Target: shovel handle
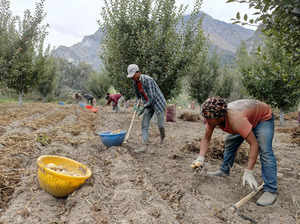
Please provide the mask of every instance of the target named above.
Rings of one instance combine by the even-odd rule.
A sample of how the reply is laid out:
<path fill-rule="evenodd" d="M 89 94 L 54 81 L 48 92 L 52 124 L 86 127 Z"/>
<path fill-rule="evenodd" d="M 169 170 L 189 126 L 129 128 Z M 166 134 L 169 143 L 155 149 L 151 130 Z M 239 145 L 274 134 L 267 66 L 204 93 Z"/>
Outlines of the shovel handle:
<path fill-rule="evenodd" d="M 134 111 L 131 121 L 130 125 L 125 137 L 124 142 L 126 143 L 129 137 L 133 124 L 137 111 L 138 110 L 134 110 Z M 140 99 L 137 104 L 137 108 L 138 107 L 140 103 Z"/>
<path fill-rule="evenodd" d="M 265 184 L 261 184 L 255 191 L 253 191 L 247 195 L 239 201 L 237 202 L 232 206 L 235 210 L 238 209 L 252 198 L 261 190 L 263 189 L 263 185 Z"/>

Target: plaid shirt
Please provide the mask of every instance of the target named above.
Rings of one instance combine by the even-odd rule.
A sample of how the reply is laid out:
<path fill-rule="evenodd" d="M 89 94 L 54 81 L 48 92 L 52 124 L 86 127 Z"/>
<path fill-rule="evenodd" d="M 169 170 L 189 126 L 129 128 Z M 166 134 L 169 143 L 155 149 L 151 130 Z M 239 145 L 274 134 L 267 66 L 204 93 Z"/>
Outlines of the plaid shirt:
<path fill-rule="evenodd" d="M 144 104 L 146 103 L 149 104 L 152 109 L 157 112 L 164 112 L 165 110 L 166 105 L 166 101 L 158 85 L 157 84 L 150 76 L 142 74 L 140 77 L 140 80 L 142 84 L 142 86 L 148 98 L 148 103 L 145 99 L 143 95 L 139 93 L 138 87 L 135 81 L 134 80 L 134 85 L 136 93 L 137 98 L 139 99 L 142 97 Z"/>

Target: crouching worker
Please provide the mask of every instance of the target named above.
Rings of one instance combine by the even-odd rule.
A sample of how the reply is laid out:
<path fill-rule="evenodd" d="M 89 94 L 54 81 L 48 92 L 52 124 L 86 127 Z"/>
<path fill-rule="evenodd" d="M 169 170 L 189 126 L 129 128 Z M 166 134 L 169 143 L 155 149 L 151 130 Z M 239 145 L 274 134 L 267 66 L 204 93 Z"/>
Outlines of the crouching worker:
<path fill-rule="evenodd" d="M 113 111 L 118 112 L 119 112 L 119 102 L 123 102 L 124 100 L 123 101 L 123 96 L 120 94 L 110 94 L 108 92 L 105 99 L 107 100 L 107 104 L 105 105 L 110 105 L 111 102 L 113 102 L 112 107 L 113 105 Z"/>
<path fill-rule="evenodd" d="M 135 64 L 129 65 L 127 70 L 128 74 L 127 77 L 132 79 L 134 84 L 135 92 L 139 102 L 141 98 L 144 104 L 142 108 L 139 110 L 138 114 L 140 117 L 143 113 L 142 126 L 141 124 L 142 132 L 142 141 L 143 147 L 135 152 L 141 152 L 145 151 L 149 142 L 149 137 L 148 130 L 149 132 L 150 121 L 155 113 L 157 117 L 157 122 L 160 133 L 160 143 L 162 144 L 164 140 L 165 136 L 164 119 L 165 115 L 166 101 L 158 85 L 150 76 L 142 74 L 139 70 L 139 67 Z"/>
<path fill-rule="evenodd" d="M 253 174 L 253 170 L 259 153 L 260 158 L 262 177 L 264 184 L 263 188 L 264 192 L 260 198 L 255 202 L 259 205 L 264 206 L 272 205 L 276 201 L 277 195 L 277 164 L 272 147 L 272 142 L 274 134 L 274 118 L 270 106 L 257 100 L 246 99 L 234 101 L 228 104 L 221 97 L 208 98 L 202 105 L 201 112 L 206 121 L 206 129 L 205 134 L 200 143 L 200 153 L 197 159 L 192 163 L 192 167 L 202 169 L 204 166 L 204 160 L 214 129 L 217 127 L 230 134 L 226 137 L 224 152 L 224 160 L 219 170 L 214 172 L 207 172 L 208 176 L 218 176 L 225 177 L 230 175 L 230 169 L 233 165 L 237 150 L 244 140 L 248 141 L 250 148 L 247 168 L 244 170 L 243 181 L 243 187 L 247 182 L 253 190 L 257 188 L 257 183 Z"/>
<path fill-rule="evenodd" d="M 87 100 L 87 104 L 88 103 L 92 106 L 96 106 L 96 101 L 95 97 L 94 97 L 91 95 L 87 94 L 83 94 L 83 97 Z"/>
<path fill-rule="evenodd" d="M 74 98 L 76 103 L 78 104 L 79 103 L 82 101 L 82 97 L 80 93 L 76 93 L 73 95 L 73 99 Z"/>

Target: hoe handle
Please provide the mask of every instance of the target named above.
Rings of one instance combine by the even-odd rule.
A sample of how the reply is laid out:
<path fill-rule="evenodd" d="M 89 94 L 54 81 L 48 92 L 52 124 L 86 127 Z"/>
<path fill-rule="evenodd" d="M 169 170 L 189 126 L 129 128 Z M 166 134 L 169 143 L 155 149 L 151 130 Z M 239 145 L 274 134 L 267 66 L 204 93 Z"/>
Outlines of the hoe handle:
<path fill-rule="evenodd" d="M 129 128 L 126 134 L 124 142 L 126 143 L 129 137 L 133 124 L 137 111 L 138 110 L 134 110 L 134 111 L 131 121 Z M 140 99 L 137 104 L 137 108 L 138 107 L 140 103 Z"/>
<path fill-rule="evenodd" d="M 232 207 L 235 209 L 238 209 L 239 208 L 247 202 L 256 195 L 259 191 L 263 189 L 263 185 L 265 184 L 260 185 L 255 191 L 253 191 L 247 195 L 239 201 L 235 203 Z"/>

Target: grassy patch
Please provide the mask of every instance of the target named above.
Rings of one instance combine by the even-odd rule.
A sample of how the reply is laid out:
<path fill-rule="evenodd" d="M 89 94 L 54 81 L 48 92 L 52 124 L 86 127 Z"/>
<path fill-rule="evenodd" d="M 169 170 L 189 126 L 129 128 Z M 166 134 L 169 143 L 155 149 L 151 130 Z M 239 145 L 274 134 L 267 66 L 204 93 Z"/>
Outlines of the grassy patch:
<path fill-rule="evenodd" d="M 17 102 L 17 99 L 11 98 L 6 98 L 8 97 L 4 98 L 1 98 L 0 96 L 0 103 L 13 103 Z"/>

